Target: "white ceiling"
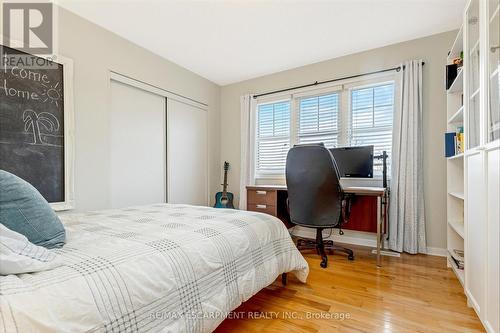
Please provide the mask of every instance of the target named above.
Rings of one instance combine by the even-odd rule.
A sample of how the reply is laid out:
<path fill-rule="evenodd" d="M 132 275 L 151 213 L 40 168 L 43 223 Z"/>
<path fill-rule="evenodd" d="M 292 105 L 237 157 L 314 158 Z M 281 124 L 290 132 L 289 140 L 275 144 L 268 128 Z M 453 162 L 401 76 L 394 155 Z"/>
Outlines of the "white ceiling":
<path fill-rule="evenodd" d="M 60 5 L 125 38 L 220 85 L 224 85 L 357 52 L 454 29 L 460 26 L 465 0 L 309 0 L 293 1 L 289 0 L 245 1 L 202 1 L 182 0 L 172 1 L 150 0 L 59 0 Z"/>

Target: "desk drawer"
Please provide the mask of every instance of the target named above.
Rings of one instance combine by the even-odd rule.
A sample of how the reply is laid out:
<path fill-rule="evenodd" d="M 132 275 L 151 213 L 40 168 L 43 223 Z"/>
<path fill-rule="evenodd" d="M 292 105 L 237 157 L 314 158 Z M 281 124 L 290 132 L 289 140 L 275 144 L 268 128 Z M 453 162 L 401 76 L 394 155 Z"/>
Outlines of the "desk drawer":
<path fill-rule="evenodd" d="M 264 204 L 254 204 L 248 203 L 247 205 L 247 209 L 248 211 L 252 211 L 266 213 L 268 214 L 276 217 L 277 215 L 277 210 L 276 206 L 272 206 Z"/>
<path fill-rule="evenodd" d="M 276 206 L 277 204 L 277 191 L 275 190 L 258 190 L 254 189 L 250 190 L 251 189 L 247 190 L 247 202 L 250 204 L 259 204 L 271 206 Z"/>

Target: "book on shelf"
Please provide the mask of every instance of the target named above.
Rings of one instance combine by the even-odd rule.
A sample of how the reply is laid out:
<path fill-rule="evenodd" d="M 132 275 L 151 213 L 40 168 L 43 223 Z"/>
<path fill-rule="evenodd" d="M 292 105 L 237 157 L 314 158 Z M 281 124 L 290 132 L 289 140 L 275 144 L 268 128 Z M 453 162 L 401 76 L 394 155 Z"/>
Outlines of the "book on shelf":
<path fill-rule="evenodd" d="M 459 261 L 452 256 L 451 258 L 454 263 L 458 269 L 463 270 L 464 268 L 464 263 Z"/>
<path fill-rule="evenodd" d="M 463 250 L 454 249 L 451 251 L 449 251 L 450 257 L 458 269 L 464 270 L 464 254 Z"/>
<path fill-rule="evenodd" d="M 451 157 L 464 152 L 465 148 L 465 142 L 464 138 L 463 127 L 459 127 L 453 132 L 449 132 L 445 133 L 445 157 Z"/>
<path fill-rule="evenodd" d="M 457 256 L 459 260 L 464 261 L 464 251 L 462 250 L 454 249 L 453 251 L 456 256 Z"/>
<path fill-rule="evenodd" d="M 459 154 L 463 153 L 465 149 L 464 146 L 465 145 L 464 138 L 463 127 L 458 127 L 456 132 L 455 141 L 456 145 L 455 146 L 455 154 Z"/>
<path fill-rule="evenodd" d="M 445 133 L 445 157 L 450 157 L 455 155 L 455 149 L 456 143 L 455 145 L 456 138 L 455 140 L 456 134 L 456 132 L 449 132 Z"/>

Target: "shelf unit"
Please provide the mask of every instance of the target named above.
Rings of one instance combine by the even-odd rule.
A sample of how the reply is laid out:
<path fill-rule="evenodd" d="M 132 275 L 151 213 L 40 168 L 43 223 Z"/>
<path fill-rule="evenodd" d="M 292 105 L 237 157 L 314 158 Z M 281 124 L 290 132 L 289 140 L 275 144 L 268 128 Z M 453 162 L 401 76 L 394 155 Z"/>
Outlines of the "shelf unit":
<path fill-rule="evenodd" d="M 451 267 L 461 284 L 465 287 L 465 274 L 463 269 L 459 269 L 452 257 L 453 250 L 458 250 L 465 251 L 464 240 L 465 231 L 464 222 L 464 154 L 460 153 L 446 159 L 447 167 L 447 233 L 448 255 L 448 266 Z M 452 132 L 456 131 L 458 127 L 464 127 L 464 107 L 463 103 L 464 83 L 464 66 L 457 71 L 457 76 L 450 87 L 447 91 L 447 131 Z M 447 58 L 447 63 L 451 64 L 454 58 L 457 58 L 464 49 L 463 26 L 459 31 Z"/>
<path fill-rule="evenodd" d="M 465 153 L 447 158 L 447 233 L 448 265 L 455 274 L 464 289 L 468 305 L 474 309 L 488 333 L 500 333 L 500 271 L 499 266 L 500 236 L 500 99 L 500 0 L 468 0 L 463 14 L 463 26 L 454 42 L 447 61 L 449 65 L 463 50 L 464 58 L 461 75 L 447 94 L 447 131 L 452 132 L 458 127 L 464 127 Z M 463 261 L 464 270 L 460 269 L 454 259 Z"/>

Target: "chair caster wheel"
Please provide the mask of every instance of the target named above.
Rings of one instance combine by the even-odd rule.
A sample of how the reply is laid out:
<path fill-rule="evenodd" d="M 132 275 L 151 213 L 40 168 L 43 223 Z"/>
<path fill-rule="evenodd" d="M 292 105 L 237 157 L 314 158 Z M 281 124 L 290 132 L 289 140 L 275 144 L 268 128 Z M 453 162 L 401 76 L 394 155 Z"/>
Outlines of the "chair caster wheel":
<path fill-rule="evenodd" d="M 326 260 L 322 260 L 320 264 L 320 265 L 322 268 L 326 268 L 327 266 L 327 261 Z"/>
<path fill-rule="evenodd" d="M 354 260 L 354 255 L 348 255 L 348 260 L 352 260 L 350 261 Z"/>

